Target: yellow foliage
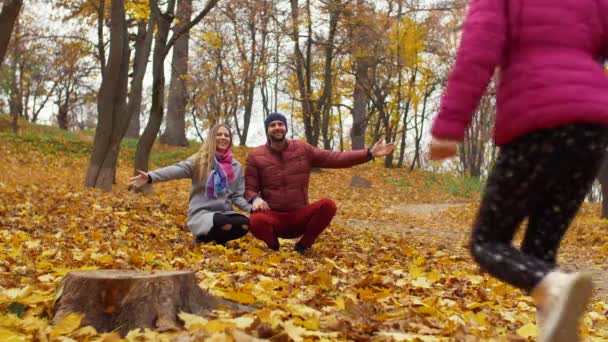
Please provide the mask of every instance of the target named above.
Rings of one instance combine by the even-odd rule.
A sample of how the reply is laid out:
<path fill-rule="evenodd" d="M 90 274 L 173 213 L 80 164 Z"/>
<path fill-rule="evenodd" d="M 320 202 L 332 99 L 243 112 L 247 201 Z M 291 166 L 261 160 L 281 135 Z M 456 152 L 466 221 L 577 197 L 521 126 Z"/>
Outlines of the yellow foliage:
<path fill-rule="evenodd" d="M 51 337 L 56 337 L 62 335 L 66 335 L 71 333 L 75 330 L 80 327 L 80 325 L 82 318 L 81 314 L 74 313 L 70 313 L 61 319 L 53 328 L 51 332 Z"/>
<path fill-rule="evenodd" d="M 399 57 L 406 67 L 413 68 L 419 61 L 420 54 L 424 51 L 424 47 L 426 34 L 426 30 L 423 25 L 419 24 L 409 17 L 405 17 L 398 21 L 394 24 L 389 32 L 389 39 L 391 43 L 389 47 L 392 54 Z"/>
<path fill-rule="evenodd" d="M 215 49 L 219 49 L 222 45 L 222 38 L 220 34 L 216 32 L 209 31 L 205 31 L 200 34 L 200 39 L 204 41 L 204 42 L 208 48 Z"/>
<path fill-rule="evenodd" d="M 125 10 L 129 18 L 131 18 L 136 21 L 140 21 L 147 22 L 150 16 L 150 12 L 149 1 L 141 0 L 132 0 L 125 2 Z"/>

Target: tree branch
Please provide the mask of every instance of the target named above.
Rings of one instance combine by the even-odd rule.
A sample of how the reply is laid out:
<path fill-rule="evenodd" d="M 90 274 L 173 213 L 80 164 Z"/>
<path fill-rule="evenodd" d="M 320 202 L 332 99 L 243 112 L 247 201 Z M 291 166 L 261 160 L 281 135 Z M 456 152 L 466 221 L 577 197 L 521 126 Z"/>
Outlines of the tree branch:
<path fill-rule="evenodd" d="M 191 21 L 179 31 L 174 33 L 168 42 L 165 48 L 164 52 L 164 56 L 166 56 L 172 47 L 179 38 L 182 35 L 189 31 L 193 27 L 197 24 L 216 6 L 219 0 L 209 0 L 206 5 L 204 9 Z"/>
<path fill-rule="evenodd" d="M 99 56 L 101 74 L 103 75 L 105 67 L 106 62 L 105 57 L 105 48 L 103 38 L 104 13 L 105 7 L 105 0 L 100 0 L 98 11 L 98 44 L 97 44 Z"/>

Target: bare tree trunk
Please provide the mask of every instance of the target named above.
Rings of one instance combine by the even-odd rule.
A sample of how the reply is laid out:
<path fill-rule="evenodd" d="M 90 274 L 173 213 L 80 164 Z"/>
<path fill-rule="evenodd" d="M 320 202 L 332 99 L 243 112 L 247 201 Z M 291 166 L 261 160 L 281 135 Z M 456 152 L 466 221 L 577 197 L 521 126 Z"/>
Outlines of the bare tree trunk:
<path fill-rule="evenodd" d="M 385 138 L 387 142 L 393 142 L 391 138 L 393 134 L 391 130 L 392 128 L 389 123 L 390 119 L 387 119 L 387 124 L 385 128 L 386 133 L 385 134 Z M 394 155 L 392 152 L 391 154 L 385 157 L 385 167 L 387 168 L 391 168 L 393 167 L 393 163 Z"/>
<path fill-rule="evenodd" d="M 259 77 L 260 93 L 262 101 L 262 107 L 263 119 L 265 120 L 270 113 L 269 94 L 269 68 L 270 60 L 266 58 L 266 63 L 260 66 L 260 75 Z M 262 50 L 265 51 L 268 49 L 269 36 L 267 27 L 264 27 L 262 31 L 261 42 L 262 46 Z"/>
<path fill-rule="evenodd" d="M 59 102 L 57 118 L 59 128 L 63 130 L 67 130 L 68 128 L 69 123 L 68 116 L 68 106 L 69 100 L 67 95 L 65 100 Z"/>
<path fill-rule="evenodd" d="M 459 149 L 459 157 L 462 167 L 463 174 L 476 178 L 480 178 L 483 170 L 486 164 L 486 157 L 485 153 L 487 149 L 488 144 L 491 144 L 490 138 L 493 125 L 494 99 L 494 93 L 490 92 L 482 97 L 478 109 L 465 133 L 465 138 Z"/>
<path fill-rule="evenodd" d="M 0 13 L 0 66 L 2 65 L 12 33 L 13 29 L 18 17 L 20 10 L 22 6 L 22 0 L 6 0 L 4 4 Z"/>
<path fill-rule="evenodd" d="M 313 115 L 314 107 L 312 102 L 310 85 L 311 85 L 310 79 L 309 60 L 310 46 L 312 43 L 312 37 L 309 35 L 307 39 L 307 55 L 305 57 L 300 47 L 300 34 L 299 27 L 300 21 L 299 0 L 290 0 L 292 24 L 293 28 L 292 33 L 292 38 L 294 45 L 294 58 L 297 81 L 302 109 L 305 134 L 306 139 L 311 145 L 316 146 L 318 142 L 314 140 Z M 310 28 L 312 24 L 308 19 L 308 27 Z M 311 4 L 307 0 L 307 5 Z"/>
<path fill-rule="evenodd" d="M 422 112 L 420 116 L 420 126 L 418 126 L 418 117 L 416 114 L 414 117 L 415 125 L 415 153 L 414 158 L 410 167 L 411 172 L 416 164 L 418 168 L 421 168 L 421 141 L 423 136 L 424 130 L 424 123 L 426 119 L 426 115 L 428 100 L 433 91 L 435 86 L 432 84 L 425 89 Z"/>
<path fill-rule="evenodd" d="M 102 76 L 106 65 L 105 50 L 104 33 L 103 35 L 104 22 L 105 4 L 105 0 L 99 0 L 98 12 L 97 14 L 98 18 L 97 27 L 97 36 L 98 40 L 97 45 L 98 52 L 100 65 L 100 71 Z"/>
<path fill-rule="evenodd" d="M 26 85 L 24 87 L 24 77 L 20 77 L 20 80 L 22 92 L 22 97 L 23 109 L 21 115 L 26 121 L 30 121 L 30 100 L 32 96 L 31 92 L 31 81 L 28 81 Z M 22 71 L 21 69 L 21 74 L 22 76 L 24 72 L 23 69 L 23 65 L 21 65 Z M 35 106 L 35 101 L 34 104 Z"/>
<path fill-rule="evenodd" d="M 338 112 L 339 130 L 339 138 L 340 150 L 341 152 L 344 151 L 343 131 L 343 125 L 341 111 L 340 106 L 337 107 Z"/>
<path fill-rule="evenodd" d="M 245 108 L 243 119 L 243 127 L 241 136 L 240 141 L 240 146 L 246 146 L 246 143 L 251 119 L 253 104 L 255 87 L 255 83 L 251 82 L 248 86 L 246 97 Z"/>
<path fill-rule="evenodd" d="M 393 137 L 387 133 L 387 137 L 392 143 L 396 139 L 397 133 L 399 129 L 399 125 L 401 112 L 402 92 L 402 83 L 403 79 L 402 70 L 403 69 L 401 53 L 401 44 L 397 44 L 397 101 L 397 109 L 396 107 L 397 121 L 396 126 L 393 130 Z M 398 2 L 397 21 L 396 25 L 397 31 L 397 37 L 401 37 L 401 29 L 402 13 L 403 1 L 399 0 Z M 393 168 L 394 152 L 385 158 L 385 167 L 389 168 Z M 403 127 L 403 135 L 406 132 L 405 127 Z M 388 119 L 387 124 L 388 126 Z"/>
<path fill-rule="evenodd" d="M 23 63 L 21 56 L 22 50 L 20 44 L 20 39 L 19 34 L 15 35 L 14 45 L 15 47 L 12 56 L 11 74 L 10 78 L 9 107 L 11 119 L 11 126 L 14 133 L 18 133 L 19 128 L 18 123 L 18 119 L 21 115 L 23 111 L 22 83 L 21 81 L 23 77 L 23 69 L 22 65 Z M 16 28 L 16 32 L 19 33 L 19 23 L 17 19 L 15 24 Z"/>
<path fill-rule="evenodd" d="M 272 111 L 277 113 L 278 109 L 278 95 L 279 91 L 280 75 L 279 71 L 280 67 L 281 45 L 281 34 L 276 34 L 275 58 L 275 70 L 274 81 L 273 94 L 274 98 Z M 293 130 L 292 133 L 293 135 Z"/>
<path fill-rule="evenodd" d="M 152 70 L 153 77 L 152 90 L 152 102 L 149 119 L 145 129 L 137 145 L 134 166 L 134 175 L 138 170 L 147 171 L 150 153 L 155 139 L 159 132 L 164 110 L 164 88 L 165 84 L 164 71 L 164 61 L 172 45 L 185 33 L 204 18 L 211 10 L 216 5 L 219 0 L 209 0 L 202 11 L 191 21 L 182 28 L 176 31 L 168 41 L 169 30 L 174 16 L 175 0 L 169 0 L 167 6 L 167 13 L 162 13 L 158 5 L 158 0 L 151 0 L 150 4 L 157 22 L 157 29 L 153 55 Z M 150 186 L 144 186 L 142 192 L 149 192 L 152 190 Z"/>
<path fill-rule="evenodd" d="M 261 64 L 265 48 L 265 43 L 263 43 L 259 52 L 258 53 L 257 40 L 257 29 L 254 21 L 252 20 L 249 24 L 250 41 L 251 45 L 249 48 L 249 55 L 247 58 L 245 51 L 240 51 L 243 59 L 248 58 L 245 80 L 244 84 L 243 95 L 244 106 L 242 131 L 239 131 L 239 144 L 244 147 L 246 144 L 251 118 L 254 99 L 254 93 L 258 74 L 259 62 Z M 238 119 L 235 112 L 235 122 L 238 126 Z M 236 21 L 234 24 L 236 30 Z M 262 39 L 266 39 L 264 35 Z"/>
<path fill-rule="evenodd" d="M 264 53 L 263 57 L 265 62 L 260 65 L 260 92 L 262 99 L 263 119 L 264 121 L 271 111 L 270 104 L 269 77 L 270 79 L 269 70 L 270 60 L 269 56 L 267 52 L 269 47 L 269 33 L 268 26 L 265 24 L 262 30 L 261 41 L 261 49 Z M 264 18 L 266 21 L 269 17 L 269 14 L 266 12 L 267 8 L 264 13 Z M 273 11 L 274 7 L 269 10 Z M 266 4 L 266 1 L 263 2 Z"/>
<path fill-rule="evenodd" d="M 184 78 L 188 73 L 189 33 L 186 32 L 176 40 L 173 50 L 171 77 L 167 111 L 165 132 L 160 137 L 160 143 L 176 146 L 188 146 L 188 142 L 186 137 L 185 118 L 187 95 L 187 91 Z M 192 13 L 192 0 L 179 0 L 177 4 L 177 11 L 176 16 L 179 21 L 176 25 L 175 30 L 179 30 L 186 26 L 190 21 Z"/>
<path fill-rule="evenodd" d="M 402 167 L 404 162 L 407 133 L 408 128 L 407 125 L 407 120 L 412 98 L 412 93 L 411 89 L 415 84 L 417 76 L 418 70 L 416 65 L 413 71 L 410 80 L 409 80 L 407 100 L 404 110 L 402 124 L 403 130 L 402 128 L 402 133 L 400 145 L 400 153 L 398 163 L 398 167 Z"/>
<path fill-rule="evenodd" d="M 332 136 L 331 131 L 330 133 L 329 125 L 331 116 L 332 108 L 331 106 L 326 106 L 323 108 L 322 119 L 322 128 L 323 148 L 326 149 L 331 150 Z"/>
<path fill-rule="evenodd" d="M 120 143 L 125 132 L 130 119 L 126 110 L 126 104 L 129 64 L 129 43 L 124 5 L 124 0 L 112 0 L 112 10 L 110 28 L 110 53 L 103 77 L 97 100 L 98 112 L 98 120 L 93 148 L 85 182 L 85 186 L 98 188 L 106 190 L 111 190 L 114 178 Z"/>
<path fill-rule="evenodd" d="M 329 33 L 325 48 L 324 84 L 323 88 L 323 92 L 319 101 L 320 110 L 322 114 L 321 123 L 324 147 L 326 149 L 331 149 L 331 142 L 332 138 L 329 133 L 329 125 L 331 114 L 333 95 L 333 72 L 334 43 L 340 12 L 339 4 L 336 0 L 329 3 L 330 8 L 329 17 Z"/>
<path fill-rule="evenodd" d="M 173 19 L 173 13 L 175 4 L 175 0 L 168 1 L 167 13 L 161 13 L 159 9 L 156 0 L 151 1 L 156 7 L 155 12 L 155 16 L 157 20 L 157 29 L 154 47 L 152 66 L 153 79 L 152 88 L 152 103 L 148 122 L 137 144 L 134 166 L 134 174 L 136 174 L 137 170 L 148 171 L 149 156 L 155 139 L 158 134 L 162 120 L 164 109 L 164 91 L 165 87 L 164 66 L 164 62 L 165 56 L 164 52 L 167 42 L 170 26 Z M 142 191 L 147 192 L 151 192 L 151 187 L 143 186 Z"/>
<path fill-rule="evenodd" d="M 352 149 L 361 149 L 365 148 L 365 137 L 368 119 L 367 106 L 369 99 L 366 89 L 370 89 L 370 81 L 369 74 L 370 62 L 365 52 L 370 43 L 368 30 L 365 26 L 363 16 L 365 12 L 365 0 L 357 0 L 358 20 L 358 24 L 354 34 L 355 44 L 353 53 L 353 57 L 355 65 L 355 82 L 353 98 L 353 109 L 352 111 L 353 121 L 351 133 Z"/>
<path fill-rule="evenodd" d="M 308 136 L 311 140 L 308 141 L 314 146 L 318 146 L 318 142 L 320 133 L 320 116 L 321 106 L 320 101 L 315 107 L 315 102 L 313 99 L 313 88 L 312 84 L 313 64 L 312 58 L 313 38 L 313 34 L 312 25 L 313 21 L 311 9 L 311 0 L 306 0 L 305 3 L 306 4 L 305 8 L 307 16 L 306 18 L 307 38 L 306 49 L 305 72 L 306 77 L 305 78 L 307 91 L 305 100 L 308 104 L 307 106 L 309 110 L 308 114 L 310 119 L 308 129 L 309 129 Z"/>
<path fill-rule="evenodd" d="M 53 84 L 52 88 L 47 93 L 44 99 L 41 104 L 37 107 L 36 106 L 36 98 L 34 98 L 34 101 L 32 111 L 31 121 L 32 123 L 36 123 L 39 115 L 42 110 L 52 95 L 53 95 L 58 83 L 56 80 Z"/>
<path fill-rule="evenodd" d="M 140 129 L 140 118 L 142 101 L 143 81 L 148 63 L 154 33 L 155 15 L 151 10 L 149 22 L 146 29 L 146 25 L 143 21 L 138 24 L 138 32 L 135 44 L 135 53 L 133 65 L 133 73 L 128 100 L 128 114 L 131 118 L 126 135 L 127 137 L 138 138 Z"/>

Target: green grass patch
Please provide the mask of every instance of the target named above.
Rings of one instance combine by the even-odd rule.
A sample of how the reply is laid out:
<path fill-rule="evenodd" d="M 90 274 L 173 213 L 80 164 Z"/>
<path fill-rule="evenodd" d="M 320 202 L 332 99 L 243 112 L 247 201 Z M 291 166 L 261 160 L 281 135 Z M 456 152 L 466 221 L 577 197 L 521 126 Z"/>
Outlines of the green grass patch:
<path fill-rule="evenodd" d="M 460 196 L 469 196 L 473 194 L 480 193 L 484 186 L 484 182 L 477 178 L 471 177 L 454 177 L 449 179 L 445 185 L 445 190 L 449 193 L 453 195 Z"/>
<path fill-rule="evenodd" d="M 412 186 L 411 182 L 406 178 L 404 177 L 397 177 L 395 178 L 391 177 L 387 177 L 389 178 L 385 178 L 385 182 L 396 185 L 401 188 L 408 188 Z"/>
<path fill-rule="evenodd" d="M 82 141 L 76 137 L 71 137 L 67 131 L 66 134 L 51 134 L 47 135 L 39 133 L 35 133 L 28 131 L 17 134 L 4 132 L 0 132 L 0 140 L 8 141 L 17 144 L 27 144 L 29 148 L 39 151 L 45 154 L 54 155 L 68 154 L 80 156 L 91 154 L 92 149 L 92 144 Z"/>
<path fill-rule="evenodd" d="M 426 173 L 425 178 L 424 189 L 429 190 L 433 188 L 438 188 L 455 196 L 460 196 L 467 197 L 481 192 L 484 186 L 484 182 L 477 178 L 465 176 L 456 176 L 448 174 L 430 173 Z"/>
<path fill-rule="evenodd" d="M 173 164 L 186 159 L 193 155 L 196 151 L 196 148 L 191 148 L 175 151 L 151 153 L 150 160 L 151 164 L 157 167 L 161 167 Z"/>
<path fill-rule="evenodd" d="M 20 131 L 18 134 L 14 134 L 10 128 L 10 118 L 8 115 L 0 114 L 0 124 L 7 129 L 0 130 L 0 141 L 4 141 L 16 144 L 25 144 L 31 149 L 50 155 L 59 155 L 79 157 L 88 156 L 91 154 L 93 147 L 92 141 L 95 136 L 95 130 L 78 131 L 77 133 L 60 129 L 57 127 L 35 124 L 23 121 L 19 121 Z M 150 156 L 151 165 L 158 167 L 169 165 L 185 159 L 189 157 L 196 152 L 200 145 L 195 141 L 190 141 L 190 148 L 170 151 L 158 151 L 156 145 Z M 134 160 L 138 139 L 125 137 L 121 142 L 121 158 Z M 91 141 L 84 141 L 83 136 L 91 136 Z"/>

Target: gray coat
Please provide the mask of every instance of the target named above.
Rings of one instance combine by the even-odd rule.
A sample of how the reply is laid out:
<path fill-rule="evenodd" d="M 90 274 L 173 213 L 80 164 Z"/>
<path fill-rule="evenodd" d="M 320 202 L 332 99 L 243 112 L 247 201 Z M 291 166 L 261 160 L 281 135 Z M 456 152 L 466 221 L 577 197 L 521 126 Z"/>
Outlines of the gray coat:
<path fill-rule="evenodd" d="M 213 226 L 213 216 L 215 213 L 230 214 L 236 214 L 232 211 L 234 205 L 247 212 L 251 211 L 252 206 L 244 197 L 245 183 L 242 166 L 235 158 L 232 162 L 235 178 L 228 186 L 228 192 L 220 194 L 216 199 L 208 198 L 206 191 L 206 180 L 198 181 L 193 178 L 194 174 L 194 159 L 190 159 L 147 173 L 151 178 L 153 183 L 177 179 L 192 178 L 192 186 L 189 198 L 188 221 L 188 225 L 194 236 L 207 234 Z"/>

